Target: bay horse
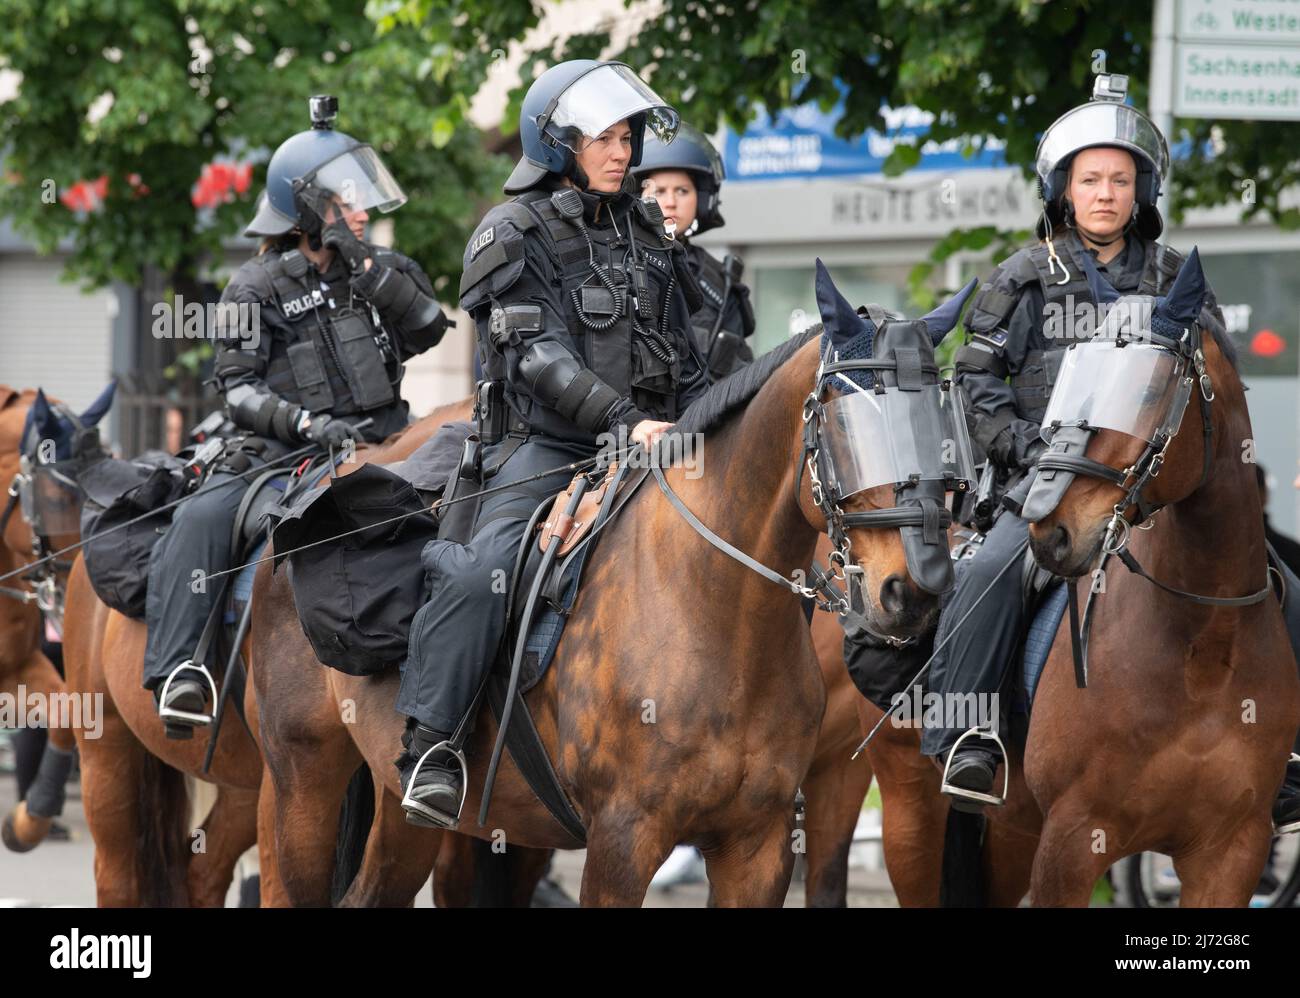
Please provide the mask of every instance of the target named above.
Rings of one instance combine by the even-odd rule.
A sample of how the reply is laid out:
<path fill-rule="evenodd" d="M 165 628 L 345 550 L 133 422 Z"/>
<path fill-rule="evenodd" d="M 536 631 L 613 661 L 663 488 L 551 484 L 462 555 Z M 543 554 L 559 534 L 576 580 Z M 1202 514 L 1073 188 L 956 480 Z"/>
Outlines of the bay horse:
<path fill-rule="evenodd" d="M 33 527 L 18 500 L 18 483 L 28 430 L 34 431 L 34 439 L 55 446 L 53 454 L 27 454 L 29 460 L 67 459 L 76 426 L 92 428 L 110 407 L 113 391 L 112 385 L 78 417 L 36 388 L 19 391 L 0 384 L 0 486 L 8 491 L 0 524 L 0 575 L 7 575 L 35 562 Z M 0 691 L 17 699 L 36 697 L 47 706 L 48 717 L 52 706 L 65 701 L 65 682 L 41 647 L 45 621 L 25 572 L 0 581 Z M 63 800 L 63 785 L 76 747 L 72 727 L 58 722 L 77 718 L 50 718 L 41 769 L 29 792 L 29 799 L 18 803 L 4 819 L 1 836 L 7 848 L 21 853 L 34 848 L 44 839 Z M 61 506 L 55 533 L 44 536 L 42 544 L 53 552 L 77 542 L 79 531 L 67 529 L 77 515 L 76 498 L 71 493 L 45 494 L 41 499 Z M 67 565 L 60 561 L 53 562 L 51 580 L 60 591 L 66 583 Z M 38 787 L 42 803 L 34 811 L 27 807 Z M 51 602 L 56 615 L 61 592 Z"/>
<path fill-rule="evenodd" d="M 1212 313 L 1201 310 L 1207 289 L 1197 252 L 1192 251 L 1166 297 L 1157 301 L 1139 335 L 1151 338 L 1165 328 L 1181 339 L 1113 351 L 1163 350 L 1190 393 L 1166 404 L 1185 409 L 1154 457 L 1147 440 L 1105 428 L 1091 436 L 1085 458 L 1105 467 L 1078 473 L 1058 501 L 1030 526 L 1032 552 L 1041 566 L 1070 579 L 1088 577 L 1102 552 L 1116 552 L 1123 565 L 1103 563 L 1105 589 L 1092 631 L 1086 689 L 1077 689 L 1071 667 L 1068 627 L 1059 632 L 1037 694 L 1025 754 L 1025 781 L 1044 817 L 1029 890 L 1035 905 L 1085 905 L 1096 878 L 1121 857 L 1149 850 L 1170 855 L 1182 885 L 1181 904 L 1188 906 L 1245 906 L 1267 860 L 1272 833 L 1271 811 L 1300 718 L 1300 682 L 1280 606 L 1269 583 L 1261 502 L 1249 453 L 1253 438 L 1244 392 L 1230 344 Z M 1153 381 L 1141 403 L 1158 410 L 1167 403 Z M 1128 520 L 1147 514 L 1149 529 L 1128 531 Z M 1113 289 L 1096 288 L 1099 302 L 1119 298 Z M 1082 357 L 1099 347 L 1085 342 L 1071 349 Z M 1040 460 L 1040 468 L 1053 467 L 1051 451 Z"/>
<path fill-rule="evenodd" d="M 223 906 L 238 856 L 259 842 L 262 902 L 268 907 L 285 903 L 269 845 L 274 832 L 258 826 L 258 802 L 264 768 L 258 744 L 258 711 L 253 682 L 246 685 L 244 704 L 249 730 L 229 712 L 219 733 L 209 773 L 201 770 L 210 737 L 179 741 L 165 737 L 152 693 L 140 686 L 146 631 L 145 622 L 124 616 L 101 603 L 90 584 L 80 556 L 70 574 L 65 611 L 65 663 L 68 689 L 103 698 L 102 736 L 92 739 L 76 733 L 82 768 L 82 790 L 86 816 L 95 845 L 95 881 L 100 906 Z M 190 834 L 185 774 L 217 785 L 216 801 L 200 831 Z M 462 402 L 437 410 L 422 422 L 433 425 L 468 414 L 468 403 Z M 414 437 L 403 443 L 414 424 L 390 439 L 388 451 L 395 461 L 417 446 Z M 257 669 L 246 637 L 242 651 L 250 669 Z M 357 464 L 367 459 L 372 446 L 357 445 Z M 343 465 L 338 472 L 343 475 L 357 465 Z"/>
<path fill-rule="evenodd" d="M 1266 585 L 1263 517 L 1252 465 L 1242 457 L 1252 433 L 1234 353 L 1214 312 L 1200 308 L 1206 282 L 1195 253 L 1153 313 L 1199 341 L 1198 349 L 1180 358 L 1179 378 L 1190 379 L 1179 431 L 1165 438 L 1155 475 L 1145 479 L 1140 495 L 1147 512 L 1164 507 L 1138 531 L 1114 523 L 1136 518 L 1127 494 L 1144 469 L 1148 441 L 1104 427 L 1087 438 L 1085 460 L 1104 466 L 1072 477 L 1030 529 L 1033 556 L 1049 571 L 1068 577 L 1081 601 L 1096 588 L 1096 618 L 1089 631 L 1087 687 L 1078 689 L 1069 620 L 1060 627 L 1039 681 L 1025 745 L 1007 743 L 1011 776 L 1005 807 L 987 807 L 985 816 L 953 813 L 943 859 L 901 868 L 894 888 L 933 898 L 941 881 L 963 902 L 1012 906 L 1027 896 L 1034 905 L 1087 905 L 1095 881 L 1120 858 L 1149 850 L 1171 855 L 1183 887 L 1180 903 L 1189 906 L 1246 905 L 1258 882 L 1272 839 L 1270 812 L 1300 716 L 1300 684 L 1279 604 L 1271 595 L 1256 599 Z M 911 757 L 932 771 L 933 789 L 907 802 L 925 840 L 943 842 L 945 829 L 935 809 L 938 770 L 922 756 Z M 1100 556 L 1120 542 L 1147 578 L 1109 560 L 1100 577 L 1091 571 Z M 1152 385 L 1135 404 L 1168 405 L 1168 385 Z M 1118 296 L 1092 275 L 1098 301 L 1115 302 Z M 879 753 L 872 751 L 888 815 L 890 804 Z M 908 748 L 884 742 L 880 749 L 902 761 Z M 1187 596 L 1224 601 L 1207 607 Z"/>
<path fill-rule="evenodd" d="M 712 905 L 782 905 L 793 868 L 794 795 L 813 759 L 827 696 L 800 601 L 702 539 L 661 492 L 648 486 L 637 491 L 591 555 L 584 583 L 550 668 L 526 701 L 564 788 L 584 821 L 587 853 L 580 898 L 584 905 L 640 905 L 652 875 L 675 844 L 694 843 L 704 852 Z M 679 425 L 680 432 L 702 432 L 712 474 L 692 480 L 679 465 L 664 470 L 665 480 L 700 521 L 713 526 L 751 558 L 784 574 L 807 569 L 826 521 L 803 467 L 804 405 L 821 372 L 823 331 L 834 342 L 836 330 L 815 327 L 712 388 Z M 352 754 L 312 737 L 310 724 L 277 716 L 294 698 L 275 694 L 275 668 L 253 669 L 263 712 L 262 742 L 275 797 L 279 875 L 285 884 L 319 884 L 326 857 L 320 830 L 336 810 Z M 877 630 L 902 636 L 928 629 L 938 615 L 938 597 L 912 580 L 902 539 L 896 529 L 850 528 L 853 561 L 864 570 L 867 614 Z M 318 708 L 336 716 L 347 706 L 353 719 L 347 729 L 392 812 L 401 793 L 393 760 L 404 724 L 393 708 L 399 676 L 392 672 L 366 677 L 329 674 L 333 703 Z M 507 756 L 483 827 L 466 821 L 459 831 L 512 846 L 570 849 L 581 845 L 550 816 Z M 263 565 L 254 582 L 254 598 L 276 624 L 253 632 L 255 657 L 267 662 L 296 624 L 282 586 L 276 613 L 271 573 Z M 479 809 L 480 775 L 497 730 L 489 711 L 482 711 L 466 751 L 473 763 L 465 814 Z M 854 511 L 893 509 L 895 489 L 881 485 L 847 499 Z M 362 872 L 401 859 L 382 855 L 371 838 Z M 961 302 L 933 314 L 947 333 Z M 653 704 L 653 724 L 641 719 Z"/>

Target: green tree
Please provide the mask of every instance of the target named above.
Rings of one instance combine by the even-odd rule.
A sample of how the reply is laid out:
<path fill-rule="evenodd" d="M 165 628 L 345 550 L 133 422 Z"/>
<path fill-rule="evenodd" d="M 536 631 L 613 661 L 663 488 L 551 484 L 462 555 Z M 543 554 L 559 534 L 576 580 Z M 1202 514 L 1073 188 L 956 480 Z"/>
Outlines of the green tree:
<path fill-rule="evenodd" d="M 44 252 L 71 240 L 67 276 L 92 287 L 117 279 L 140 285 L 147 267 L 158 268 L 174 290 L 187 288 L 206 259 L 251 218 L 269 154 L 286 137 L 308 126 L 306 97 L 327 91 L 341 97 L 338 126 L 378 148 L 411 200 L 394 215 L 396 243 L 427 268 L 443 295 L 453 294 L 466 232 L 475 217 L 475 201 L 494 196 L 509 164 L 485 151 L 461 113 L 486 72 L 491 55 L 457 62 L 432 54 L 415 27 L 394 22 L 382 33 L 355 0 L 62 0 L 7 0 L 0 24 L 0 66 L 23 74 L 17 98 L 0 105 L 0 147 L 4 157 L 0 212 Z M 257 158 L 253 180 L 240 196 L 204 211 L 190 197 L 205 165 L 219 158 Z M 102 179 L 103 201 L 92 211 L 72 211 L 49 194 L 66 194 L 77 181 Z"/>
<path fill-rule="evenodd" d="M 914 105 L 935 115 L 926 140 L 962 139 L 971 156 L 991 137 L 1004 141 L 1006 158 L 1030 174 L 1038 137 L 1057 117 L 1089 96 L 1093 74 L 1103 71 L 1128 75 L 1135 104 L 1146 106 L 1153 0 L 1141 0 L 1120 6 L 1101 0 L 1044 3 L 1037 0 L 766 0 L 660 0 L 652 5 L 625 0 L 626 8 L 595 31 L 540 45 L 536 54 L 551 59 L 601 56 L 620 59 L 644 72 L 658 91 L 694 122 L 705 126 L 720 119 L 741 130 L 760 106 L 772 112 L 811 100 L 827 110 L 843 96 L 844 112 L 838 127 L 843 137 L 857 137 L 867 129 L 888 130 L 880 108 Z M 1300 181 L 1300 123 L 1217 121 L 1179 120 L 1175 127 L 1190 149 L 1177 163 L 1171 186 L 1175 220 L 1190 206 L 1208 206 L 1243 198 L 1243 181 L 1254 181 L 1254 200 L 1241 202 L 1243 219 L 1263 214 L 1287 228 L 1300 226 L 1300 211 L 1279 206 L 1280 193 Z M 502 49 L 519 35 L 514 28 L 533 21 L 467 5 L 414 0 L 393 8 L 392 19 L 442 33 L 452 22 L 460 45 Z M 937 244 L 931 262 L 913 273 L 913 292 L 922 300 L 931 265 L 959 249 L 993 247 L 996 258 L 1007 254 L 1027 233 L 984 229 L 958 230 Z M 895 176 L 920 163 L 920 146 L 899 144 L 885 166 Z M 611 47 L 611 29 L 627 18 L 641 19 L 628 45 Z M 531 12 L 533 3 L 506 5 Z"/>

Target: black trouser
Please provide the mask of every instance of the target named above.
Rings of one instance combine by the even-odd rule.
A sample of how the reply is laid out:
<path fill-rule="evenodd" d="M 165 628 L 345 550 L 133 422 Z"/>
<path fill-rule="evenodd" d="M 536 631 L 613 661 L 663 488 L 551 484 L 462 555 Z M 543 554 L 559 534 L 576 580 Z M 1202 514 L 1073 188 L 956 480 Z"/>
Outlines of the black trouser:
<path fill-rule="evenodd" d="M 935 655 L 928 674 L 930 692 L 940 695 L 943 704 L 955 702 L 957 694 L 973 693 L 992 701 L 999 691 L 1026 627 L 1023 593 L 1023 571 L 1016 565 L 1003 573 L 989 593 L 984 593 L 1028 536 L 1028 523 L 1010 512 L 1002 512 L 976 552 L 958 574 L 954 590 L 942 609 L 934 643 L 937 648 L 979 599 L 979 603 L 952 636 L 951 640 Z M 947 716 L 939 726 L 926 726 L 922 735 L 922 753 L 928 755 L 945 755 L 969 725 L 954 725 Z M 997 729 L 998 717 L 994 709 L 988 719 Z M 973 739 L 964 744 L 980 744 Z"/>
<path fill-rule="evenodd" d="M 17 800 L 25 800 L 28 791 L 35 779 L 48 741 L 48 727 L 23 726 L 15 731 L 12 741 L 15 757 L 15 773 L 17 785 Z M 60 677 L 64 676 L 62 644 L 41 640 L 41 650 L 55 667 Z M 46 623 L 42 620 L 42 629 Z"/>
<path fill-rule="evenodd" d="M 160 687 L 177 665 L 193 656 L 214 602 L 223 589 L 222 580 L 203 577 L 231 567 L 233 526 L 240 504 L 256 473 L 237 478 L 229 472 L 215 472 L 199 490 L 177 507 L 170 527 L 151 552 L 146 608 L 148 631 L 144 662 L 144 687 L 151 690 Z M 185 673 L 186 678 L 200 678 L 195 674 Z M 253 465 L 265 463 L 254 457 Z M 234 581 L 225 577 L 227 587 Z"/>
<path fill-rule="evenodd" d="M 493 664 L 506 629 L 507 589 L 527 522 L 541 501 L 565 489 L 573 474 L 567 471 L 488 496 L 483 502 L 471 540 L 464 544 L 441 539 L 428 542 L 420 556 L 430 581 L 431 597 L 413 619 L 397 705 L 398 711 L 443 734 L 450 734 L 467 712 L 482 681 Z M 518 448 L 485 485 L 494 488 L 594 455 L 596 449 L 533 435 Z M 484 466 L 493 466 L 509 441 L 486 449 Z"/>

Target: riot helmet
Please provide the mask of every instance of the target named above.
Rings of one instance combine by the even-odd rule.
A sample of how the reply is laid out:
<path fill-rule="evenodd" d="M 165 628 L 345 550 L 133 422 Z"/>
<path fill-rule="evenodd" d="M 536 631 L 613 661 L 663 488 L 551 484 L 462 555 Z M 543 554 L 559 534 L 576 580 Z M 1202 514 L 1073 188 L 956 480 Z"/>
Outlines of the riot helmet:
<path fill-rule="evenodd" d="M 676 136 L 671 143 L 665 143 L 653 135 L 646 137 L 640 164 L 631 172 L 638 184 L 643 184 L 653 173 L 663 170 L 681 170 L 689 173 L 694 181 L 698 195 L 695 225 L 690 234 L 702 233 L 725 224 L 720 212 L 720 186 L 725 177 L 725 168 L 720 155 L 704 133 L 683 121 L 679 126 Z"/>

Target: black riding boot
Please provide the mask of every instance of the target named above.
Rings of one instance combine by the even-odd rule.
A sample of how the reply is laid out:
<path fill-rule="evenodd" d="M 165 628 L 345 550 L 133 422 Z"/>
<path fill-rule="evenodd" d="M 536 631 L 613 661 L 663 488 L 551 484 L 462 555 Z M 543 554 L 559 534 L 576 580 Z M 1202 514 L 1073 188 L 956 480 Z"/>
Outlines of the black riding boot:
<path fill-rule="evenodd" d="M 996 772 L 1000 761 L 998 754 L 975 743 L 968 741 L 961 744 L 953 754 L 948 768 L 946 782 L 949 787 L 984 795 L 992 794 Z M 981 813 L 987 802 L 946 791 L 950 797 L 950 804 L 954 809 L 969 813 Z"/>
<path fill-rule="evenodd" d="M 176 668 L 170 683 L 164 683 L 153 690 L 167 738 L 183 740 L 193 738 L 193 728 L 208 725 L 212 719 L 209 712 L 210 688 L 203 680 L 203 675 L 187 661 Z"/>
<path fill-rule="evenodd" d="M 423 827 L 453 829 L 457 827 L 463 787 L 462 774 L 458 759 L 445 749 L 430 754 L 431 749 L 449 739 L 449 735 L 417 723 L 408 730 L 407 750 L 397 762 L 404 790 L 403 805 L 408 822 Z"/>

